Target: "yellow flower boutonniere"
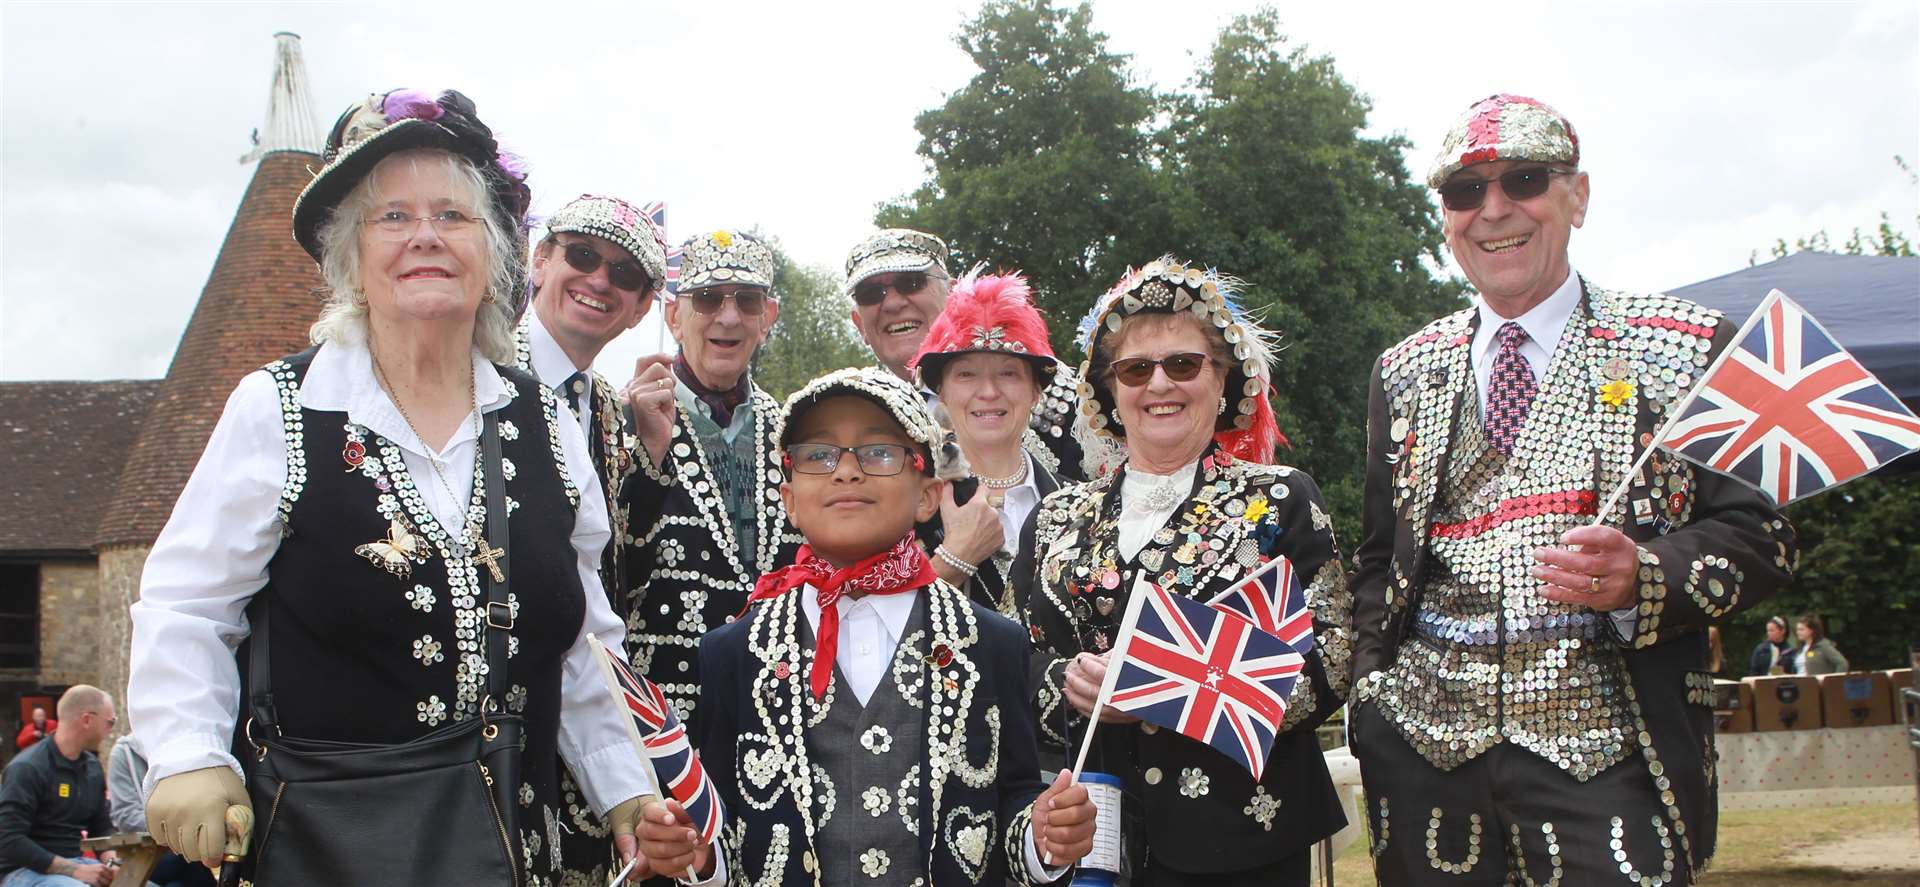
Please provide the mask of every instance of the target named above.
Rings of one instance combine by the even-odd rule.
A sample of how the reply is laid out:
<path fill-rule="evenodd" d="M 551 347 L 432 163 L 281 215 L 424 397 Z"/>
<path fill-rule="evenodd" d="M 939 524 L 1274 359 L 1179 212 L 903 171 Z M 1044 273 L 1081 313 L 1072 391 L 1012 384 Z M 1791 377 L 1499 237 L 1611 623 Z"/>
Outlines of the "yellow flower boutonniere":
<path fill-rule="evenodd" d="M 1250 500 L 1243 515 L 1244 520 L 1250 523 L 1257 523 L 1270 511 L 1268 500 L 1263 496 Z"/>
<path fill-rule="evenodd" d="M 1617 407 L 1624 406 L 1629 398 L 1633 397 L 1636 391 L 1635 387 L 1629 382 L 1624 380 L 1613 380 L 1601 386 L 1599 390 L 1599 395 L 1602 402 L 1608 406 Z"/>

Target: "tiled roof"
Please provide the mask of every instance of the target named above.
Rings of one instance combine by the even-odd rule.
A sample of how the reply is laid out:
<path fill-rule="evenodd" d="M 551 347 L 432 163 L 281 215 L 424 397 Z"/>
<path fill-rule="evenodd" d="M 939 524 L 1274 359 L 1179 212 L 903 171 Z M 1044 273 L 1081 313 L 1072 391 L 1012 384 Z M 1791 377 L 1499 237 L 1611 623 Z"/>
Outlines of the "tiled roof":
<path fill-rule="evenodd" d="M 272 360 L 303 349 L 321 303 L 314 290 L 321 284 L 316 266 L 291 236 L 293 202 L 320 164 L 316 156 L 302 152 L 284 151 L 265 155 L 241 203 L 199 301 L 128 458 L 115 495 L 99 522 L 98 545 L 151 544 L 163 526 L 233 388 L 246 374 Z"/>
<path fill-rule="evenodd" d="M 0 553 L 84 553 L 92 550 L 100 518 L 112 496 L 134 436 L 162 382 L 158 380 L 130 381 L 37 381 L 0 383 L 0 477 L 7 479 L 0 486 Z"/>

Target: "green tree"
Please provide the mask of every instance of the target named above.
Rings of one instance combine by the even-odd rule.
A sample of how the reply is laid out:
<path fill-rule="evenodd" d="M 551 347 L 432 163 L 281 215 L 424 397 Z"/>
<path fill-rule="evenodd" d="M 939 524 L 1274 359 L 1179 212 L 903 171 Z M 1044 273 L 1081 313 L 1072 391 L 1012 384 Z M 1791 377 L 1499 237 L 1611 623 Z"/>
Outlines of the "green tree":
<path fill-rule="evenodd" d="M 1371 102 L 1339 74 L 1332 58 L 1289 45 L 1274 9 L 1236 18 L 1222 30 L 1187 92 L 1171 97 L 1169 122 L 1160 135 L 1173 214 L 1170 250 L 1219 267 L 1248 281 L 1242 301 L 1282 335 L 1283 349 L 1274 367 L 1275 410 L 1294 447 L 1281 455 L 1319 480 L 1345 539 L 1356 540 L 1364 473 L 1366 385 L 1376 356 L 1425 322 L 1460 306 L 1461 285 L 1432 274 L 1442 243 L 1439 220 L 1423 184 L 1412 179 L 1400 155 L 1411 144 L 1402 136 L 1364 137 Z"/>
<path fill-rule="evenodd" d="M 1272 9 L 1236 19 L 1223 30 L 1187 89 L 1161 94 L 1135 84 L 1126 57 L 1109 52 L 1085 5 L 1064 9 L 1044 0 L 991 0 L 957 37 L 980 70 L 967 85 L 917 119 L 930 178 L 913 195 L 878 212 L 879 222 L 920 227 L 947 235 L 963 258 L 1026 270 L 1034 280 L 1058 350 L 1066 356 L 1075 321 L 1124 270 L 1167 253 L 1216 267 L 1245 280 L 1244 303 L 1284 334 L 1285 347 L 1275 372 L 1275 410 L 1295 447 L 1281 456 L 1319 478 L 1342 531 L 1354 539 L 1362 484 L 1365 389 L 1373 358 L 1421 324 L 1458 306 L 1461 286 L 1434 276 L 1442 240 L 1435 208 L 1401 161 L 1404 137 L 1365 138 L 1369 100 L 1341 78 L 1331 59 L 1289 47 Z"/>
<path fill-rule="evenodd" d="M 1127 57 L 1107 51 L 1105 35 L 1092 29 L 1090 4 L 1061 9 L 1048 0 L 992 0 L 955 37 L 980 70 L 941 106 L 918 114 L 915 123 L 931 176 L 915 193 L 878 210 L 877 222 L 935 232 L 950 241 L 961 269 L 983 261 L 996 268 L 1024 270 L 1036 288 L 1038 305 L 1049 318 L 1055 351 L 1067 356 L 1075 319 L 1130 265 L 1145 261 L 1160 252 L 1167 210 L 1155 196 L 1155 174 L 1147 156 L 1156 101 L 1150 89 L 1133 84 Z"/>
<path fill-rule="evenodd" d="M 771 291 L 781 304 L 778 320 L 754 360 L 753 381 L 780 400 L 815 377 L 835 369 L 872 363 L 874 359 L 849 322 L 850 301 L 843 295 L 837 275 L 827 269 L 796 264 L 774 239 L 766 238 L 774 254 L 774 276 Z"/>

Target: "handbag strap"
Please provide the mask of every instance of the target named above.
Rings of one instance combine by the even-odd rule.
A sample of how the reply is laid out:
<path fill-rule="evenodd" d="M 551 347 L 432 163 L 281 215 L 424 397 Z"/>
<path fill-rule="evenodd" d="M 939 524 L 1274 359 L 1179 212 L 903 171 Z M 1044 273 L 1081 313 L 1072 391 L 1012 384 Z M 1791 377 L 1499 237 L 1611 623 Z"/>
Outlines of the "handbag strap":
<path fill-rule="evenodd" d="M 477 571 L 488 590 L 485 603 L 487 678 L 487 700 L 504 700 L 508 689 L 508 633 L 514 625 L 514 612 L 508 598 L 509 559 L 508 512 L 505 502 L 503 467 L 497 411 L 485 413 L 481 444 L 487 497 L 486 547 L 504 580 L 494 583 L 491 568 Z M 251 629 L 249 640 L 249 706 L 253 720 L 263 729 L 277 730 L 277 718 L 272 693 L 268 594 L 255 594 L 245 609 Z"/>

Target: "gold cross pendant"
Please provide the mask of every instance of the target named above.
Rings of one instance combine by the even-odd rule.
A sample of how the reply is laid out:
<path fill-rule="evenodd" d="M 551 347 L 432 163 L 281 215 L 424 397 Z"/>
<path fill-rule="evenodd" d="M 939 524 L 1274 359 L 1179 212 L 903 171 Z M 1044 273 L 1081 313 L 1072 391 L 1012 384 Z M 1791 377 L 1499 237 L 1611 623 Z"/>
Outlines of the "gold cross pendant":
<path fill-rule="evenodd" d="M 498 583 L 504 582 L 506 578 L 498 563 L 499 559 L 507 553 L 504 549 L 494 548 L 482 540 L 477 547 L 473 556 L 475 560 L 485 565 L 489 572 L 493 582 Z"/>

